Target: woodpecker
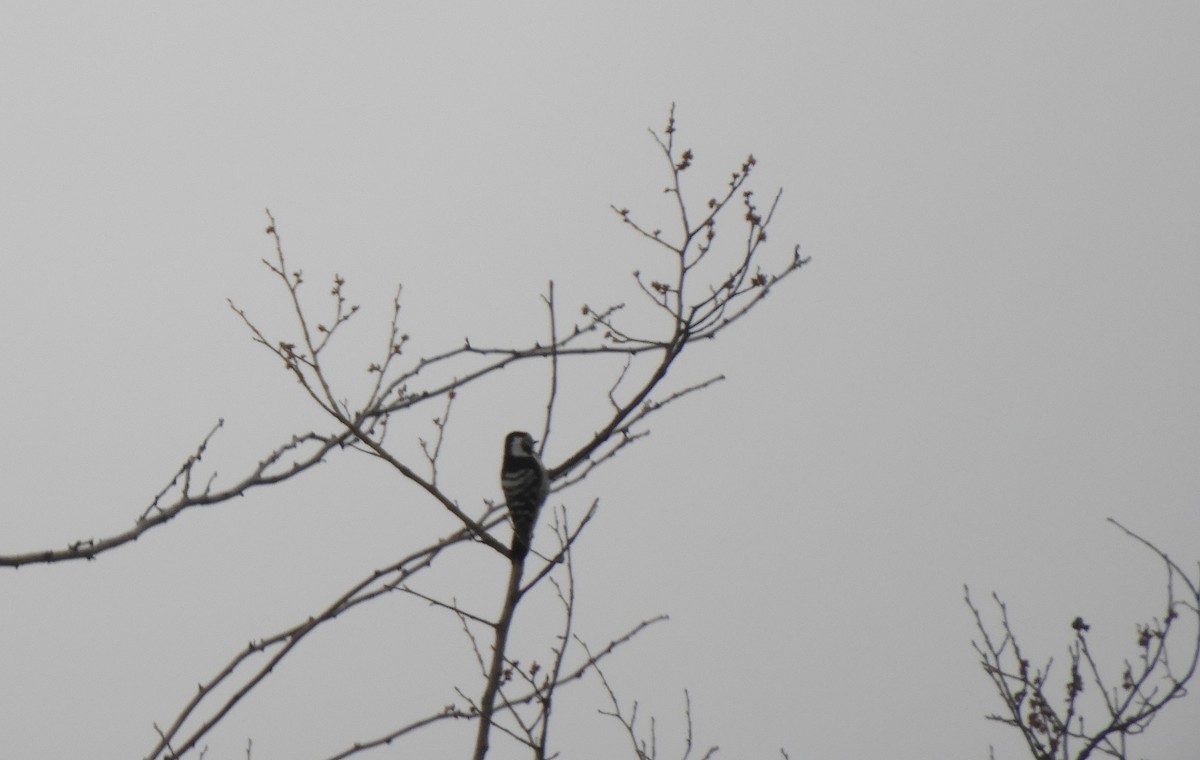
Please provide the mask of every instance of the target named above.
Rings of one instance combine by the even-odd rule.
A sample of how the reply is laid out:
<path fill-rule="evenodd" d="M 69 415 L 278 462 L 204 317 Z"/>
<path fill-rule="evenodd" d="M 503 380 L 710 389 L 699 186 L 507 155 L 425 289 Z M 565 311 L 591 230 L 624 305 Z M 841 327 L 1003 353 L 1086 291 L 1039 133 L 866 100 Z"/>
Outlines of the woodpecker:
<path fill-rule="evenodd" d="M 528 432 L 514 431 L 506 435 L 501 473 L 501 483 L 513 528 L 513 535 L 511 553 L 514 561 L 522 561 L 528 552 L 538 512 L 546 498 L 549 486 L 548 474 L 534 448 L 534 440 Z"/>

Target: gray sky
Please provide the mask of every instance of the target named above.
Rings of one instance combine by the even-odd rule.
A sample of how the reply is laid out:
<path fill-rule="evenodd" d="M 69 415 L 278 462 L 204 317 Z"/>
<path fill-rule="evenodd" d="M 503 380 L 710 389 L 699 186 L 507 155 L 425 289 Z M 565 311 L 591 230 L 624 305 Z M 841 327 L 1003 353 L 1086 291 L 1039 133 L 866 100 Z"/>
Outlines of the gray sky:
<path fill-rule="evenodd" d="M 622 697 L 657 715 L 661 750 L 677 756 L 684 687 L 690 690 L 698 742 L 734 758 L 879 757 L 1023 758 L 1014 737 L 981 717 L 1001 706 L 978 667 L 960 587 L 1003 595 L 1028 648 L 1063 663 L 1073 617 L 1083 615 L 1113 672 L 1134 652 L 1134 623 L 1162 613 L 1161 565 L 1103 520 L 1117 518 L 1184 562 L 1200 558 L 1200 222 L 1199 9 L 1193 3 L 712 3 L 494 4 L 309 3 L 61 5 L 6 3 L 0 27 L 0 314 L 6 329 L 3 457 L 7 463 L 0 552 L 27 551 L 126 529 L 219 416 L 226 419 L 210 461 L 230 479 L 292 433 L 325 424 L 274 360 L 249 340 L 224 298 L 279 326 L 286 306 L 258 260 L 271 253 L 263 207 L 275 212 L 290 256 L 319 294 L 337 271 L 365 311 L 343 345 L 348 388 L 376 355 L 397 281 L 416 352 L 544 330 L 540 294 L 553 277 L 565 309 L 635 298 L 628 272 L 659 261 L 607 209 L 612 202 L 670 222 L 658 190 L 666 180 L 646 126 L 661 128 L 671 101 L 698 165 L 688 178 L 702 198 L 753 151 L 761 196 L 786 188 L 768 254 L 786 258 L 797 241 L 814 261 L 725 338 L 694 352 L 678 382 L 724 371 L 728 381 L 660 416 L 649 441 L 568 495 L 576 515 L 598 496 L 602 512 L 578 552 L 580 633 L 596 644 L 661 611 L 673 618 L 635 642 L 607 670 Z M 362 575 L 414 545 L 405 537 L 453 527 L 373 462 L 342 457 L 302 479 L 178 521 L 97 562 L 0 572 L 0 744 L 12 758 L 141 757 L 184 701 L 244 643 L 302 619 Z M 257 758 L 322 757 L 453 700 L 452 684 L 470 686 L 471 656 L 455 622 L 398 599 L 312 642 L 210 740 L 208 759 L 241 757 L 249 735 Z M 461 495 L 492 497 L 503 432 L 540 421 L 545 378 L 532 370 L 460 402 L 445 472 Z M 566 757 L 617 757 L 628 751 L 594 681 L 566 693 L 559 736 Z M 1152 758 L 1191 758 L 1200 744 L 1200 699 L 1169 707 L 1136 752 Z M 471 575 L 439 576 L 439 588 L 490 609 L 497 563 L 481 561 Z M 533 654 L 539 611 L 518 625 L 517 644 Z M 457 757 L 458 727 L 425 738 Z"/>

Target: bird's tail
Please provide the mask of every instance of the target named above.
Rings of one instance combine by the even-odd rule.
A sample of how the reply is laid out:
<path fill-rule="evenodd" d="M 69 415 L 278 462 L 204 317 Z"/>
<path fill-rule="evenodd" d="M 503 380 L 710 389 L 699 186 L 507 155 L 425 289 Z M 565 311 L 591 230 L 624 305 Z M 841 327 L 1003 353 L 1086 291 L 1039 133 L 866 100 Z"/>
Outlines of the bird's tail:
<path fill-rule="evenodd" d="M 533 526 L 532 521 L 513 520 L 513 534 L 510 552 L 513 562 L 522 562 L 529 552 L 530 548 L 532 530 Z"/>

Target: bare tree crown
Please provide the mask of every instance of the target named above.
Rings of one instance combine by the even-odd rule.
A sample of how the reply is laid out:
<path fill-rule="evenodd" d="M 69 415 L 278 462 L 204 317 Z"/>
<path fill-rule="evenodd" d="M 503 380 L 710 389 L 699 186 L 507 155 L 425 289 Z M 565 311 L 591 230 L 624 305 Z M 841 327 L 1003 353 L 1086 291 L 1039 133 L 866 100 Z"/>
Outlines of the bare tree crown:
<path fill-rule="evenodd" d="M 1011 727 L 1019 733 L 1034 760 L 1083 760 L 1096 755 L 1124 760 L 1129 757 L 1129 740 L 1143 733 L 1168 704 L 1183 697 L 1200 661 L 1200 570 L 1194 578 L 1155 545 L 1110 518 L 1111 523 L 1160 557 L 1167 572 L 1163 615 L 1134 627 L 1135 654 L 1115 673 L 1107 669 L 1089 644 L 1088 633 L 1092 627 L 1079 615 L 1068 623 L 1074 637 L 1067 649 L 1067 666 L 1059 686 L 1052 686 L 1053 657 L 1038 665 L 1021 645 L 1010 619 L 1006 603 L 993 593 L 1000 626 L 989 626 L 966 590 L 964 598 L 974 617 L 981 639 L 973 643 L 983 669 L 991 681 L 1004 706 L 1004 712 L 988 715 L 989 719 Z"/>
<path fill-rule="evenodd" d="M 395 290 L 384 350 L 363 363 L 371 383 L 355 400 L 336 383 L 329 349 L 361 312 L 349 299 L 347 278 L 335 273 L 322 308 L 310 303 L 306 275 L 287 258 L 280 224 L 268 210 L 266 230 L 273 249 L 263 263 L 282 296 L 291 324 L 285 335 L 273 335 L 243 308 L 229 304 L 252 338 L 272 356 L 329 422 L 329 428 L 296 433 L 229 483 L 204 470 L 204 459 L 224 421 L 219 421 L 127 529 L 102 538 L 78 540 L 61 547 L 1 556 L 0 565 L 13 566 L 93 559 L 161 528 L 195 507 L 217 507 L 255 489 L 289 480 L 345 452 L 363 454 L 420 490 L 427 506 L 452 515 L 457 529 L 404 552 L 386 567 L 374 568 L 334 598 L 316 603 L 310 616 L 278 632 L 253 639 L 196 688 L 172 716 L 154 726 L 157 737 L 145 758 L 155 760 L 201 754 L 210 734 L 316 630 L 328 628 L 362 606 L 399 593 L 456 617 L 479 665 L 479 684 L 454 687 L 459 698 L 420 717 L 398 721 L 371 738 L 350 739 L 335 758 L 349 757 L 392 742 L 437 722 L 463 720 L 475 723 L 474 758 L 482 760 L 497 737 L 527 748 L 533 758 L 550 758 L 551 712 L 561 689 L 598 669 L 600 662 L 662 616 L 640 621 L 595 648 L 574 631 L 575 587 L 571 549 L 597 512 L 598 499 L 570 495 L 579 483 L 645 437 L 653 414 L 724 379 L 719 374 L 697 383 L 670 386 L 667 377 L 691 345 L 714 337 L 745 316 L 808 261 L 797 248 L 769 264 L 762 253 L 782 195 L 777 191 L 763 207 L 748 184 L 758 161 L 747 156 L 716 192 L 694 195 L 683 181 L 697 155 L 679 145 L 673 106 L 663 131 L 650 131 L 661 159 L 675 213 L 667 226 L 650 222 L 627 207 L 612 205 L 615 217 L 653 250 L 632 277 L 630 295 L 644 300 L 658 318 L 630 317 L 623 302 L 591 303 L 563 311 L 551 280 L 545 292 L 546 333 L 492 346 L 465 340 L 421 356 L 412 355 L 401 317 L 401 289 Z M 517 552 L 497 536 L 507 521 L 501 501 L 463 492 L 439 473 L 457 397 L 481 389 L 506 368 L 529 362 L 545 366 L 545 397 L 537 452 L 526 448 L 533 436 L 510 437 L 504 456 L 536 461 L 552 437 L 559 456 L 541 473 L 554 498 L 540 552 L 510 563 L 509 579 L 496 613 L 470 609 L 421 589 L 422 574 L 437 559 L 448 563 L 482 547 L 507 560 Z M 560 366 L 567 362 L 595 364 L 594 373 L 608 372 L 614 358 L 622 359 L 586 435 L 567 440 L 554 426 L 562 405 Z M 517 662 L 509 653 L 508 632 L 523 599 L 545 588 L 563 610 L 561 628 L 547 634 L 547 656 L 540 662 Z M 419 439 L 420 459 L 405 457 L 394 444 L 398 419 L 433 406 L 433 437 Z"/>

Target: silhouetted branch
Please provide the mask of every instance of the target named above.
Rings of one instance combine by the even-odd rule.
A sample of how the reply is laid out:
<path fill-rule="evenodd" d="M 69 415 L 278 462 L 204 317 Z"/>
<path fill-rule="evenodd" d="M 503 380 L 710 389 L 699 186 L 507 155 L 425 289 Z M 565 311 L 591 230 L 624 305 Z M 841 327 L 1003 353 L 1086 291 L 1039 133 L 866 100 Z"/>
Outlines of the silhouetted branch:
<path fill-rule="evenodd" d="M 159 742 L 146 757 L 150 758 L 171 758 L 180 756 L 193 747 L 245 696 L 264 679 L 278 668 L 284 659 L 312 632 L 352 609 L 381 596 L 401 589 L 404 583 L 418 573 L 428 568 L 440 553 L 451 546 L 470 541 L 471 533 L 463 528 L 384 568 L 375 570 L 340 595 L 320 612 L 274 635 L 252 641 L 229 661 L 216 675 L 200 685 L 199 689 L 179 712 Z M 258 654 L 268 659 L 243 679 L 230 696 L 214 707 L 195 729 L 181 739 L 177 739 L 188 719 L 223 685 Z M 169 742 L 174 740 L 174 748 L 170 749 Z"/>
<path fill-rule="evenodd" d="M 463 710 L 453 705 L 446 705 L 442 711 L 404 726 L 377 739 L 356 743 L 350 748 L 327 759 L 330 760 L 341 760 L 365 750 L 387 745 L 396 739 L 419 728 L 442 720 L 454 718 L 465 718 L 478 721 L 479 711 L 474 707 Z M 651 625 L 668 620 L 667 615 L 660 615 L 641 622 L 619 637 L 612 640 L 599 652 L 589 653 L 587 659 L 559 677 L 554 686 L 556 690 L 581 679 L 591 671 L 596 670 L 596 666 L 619 648 L 634 638 Z M 539 690 L 531 689 L 524 694 L 506 699 L 508 704 L 513 707 L 531 704 L 539 698 Z M 471 704 L 471 700 L 464 696 L 464 700 Z"/>
<path fill-rule="evenodd" d="M 655 717 L 650 717 L 649 737 L 642 735 L 637 726 L 639 703 L 633 700 L 628 710 L 623 709 L 614 689 L 601 669 L 597 668 L 597 674 L 609 698 L 612 710 L 598 710 L 600 714 L 613 718 L 619 723 L 630 742 L 636 760 L 658 760 L 658 746 Z M 693 724 L 690 693 L 685 689 L 685 726 L 684 747 L 680 760 L 688 760 L 694 748 Z M 713 745 L 706 750 L 700 760 L 710 760 L 719 750 L 719 746 Z"/>
<path fill-rule="evenodd" d="M 1087 639 L 1091 626 L 1080 616 L 1070 622 L 1075 637 L 1067 649 L 1069 666 L 1061 702 L 1047 691 L 1053 659 L 1048 659 L 1043 667 L 1035 668 L 1024 654 L 1009 619 L 1006 604 L 993 594 L 1000 616 L 998 635 L 991 630 L 965 588 L 965 600 L 974 617 L 982 641 L 972 643 L 983 667 L 1004 704 L 1005 713 L 986 717 L 1019 730 L 1034 760 L 1084 760 L 1096 752 L 1122 760 L 1127 757 L 1127 739 L 1143 732 L 1166 705 L 1184 696 L 1200 661 L 1200 571 L 1194 581 L 1182 568 L 1152 543 L 1112 519 L 1108 520 L 1159 556 L 1167 569 L 1165 616 L 1136 625 L 1137 664 L 1125 660 L 1119 681 L 1106 677 Z M 1183 616 L 1194 620 L 1195 630 L 1183 641 L 1184 663 L 1182 669 L 1173 666 L 1170 657 L 1172 635 Z M 1086 710 L 1080 698 L 1090 683 L 1103 710 Z M 1174 585 L 1178 579 L 1187 587 L 1187 595 L 1179 596 Z"/>
<path fill-rule="evenodd" d="M 543 455 L 549 438 L 551 430 L 555 403 L 558 391 L 558 346 L 557 323 L 554 296 L 554 283 L 552 279 L 548 285 L 548 294 L 543 299 L 547 307 L 549 318 L 551 356 L 550 375 L 550 383 L 543 432 L 539 443 L 538 454 Z"/>
<path fill-rule="evenodd" d="M 542 298 L 548 312 L 549 336 L 479 347 L 468 339 L 421 357 L 407 355 L 409 335 L 401 329 L 401 287 L 394 293 L 384 352 L 365 365 L 371 381 L 352 400 L 334 380 L 328 348 L 360 309 L 348 301 L 347 279 L 334 273 L 325 304 L 315 311 L 309 301 L 305 275 L 288 261 L 276 218 L 266 210 L 273 254 L 261 262 L 285 292 L 290 325 L 281 336 L 271 335 L 231 300 L 228 305 L 246 327 L 252 341 L 264 347 L 331 420 L 332 433 L 304 432 L 272 450 L 238 482 L 219 490 L 215 473 L 203 473 L 199 466 L 221 422 L 211 430 L 128 530 L 103 539 L 77 541 L 62 549 L 0 556 L 0 565 L 12 566 L 91 558 L 129 542 L 192 507 L 216 505 L 264 485 L 282 482 L 321 463 L 334 448 L 366 454 L 421 490 L 421 505 L 450 513 L 461 525 L 427 546 L 360 579 L 310 617 L 268 637 L 250 641 L 193 692 L 164 729 L 155 725 L 157 740 L 146 760 L 164 760 L 204 751 L 201 742 L 311 634 L 354 609 L 398 590 L 457 616 L 468 636 L 485 680 L 478 699 L 460 691 L 461 702 L 400 726 L 379 738 L 355 744 L 335 757 L 342 758 L 388 743 L 435 722 L 456 719 L 478 720 L 475 759 L 484 760 L 493 728 L 525 744 L 539 760 L 547 758 L 552 710 L 558 690 L 596 668 L 598 662 L 661 616 L 646 621 L 575 666 L 575 572 L 570 552 L 597 511 L 597 499 L 571 528 L 565 506 L 554 514 L 558 551 L 530 566 L 532 577 L 523 578 L 528 557 L 512 562 L 508 546 L 492 533 L 507 520 L 505 507 L 478 493 L 457 498 L 439 467 L 457 394 L 517 363 L 548 360 L 549 381 L 540 451 L 544 452 L 569 394 L 559 394 L 567 363 L 598 367 L 612 356 L 625 357 L 624 367 L 604 398 L 569 413 L 592 430 L 571 441 L 554 438 L 562 458 L 548 470 L 558 496 L 647 435 L 650 415 L 723 379 L 721 375 L 681 388 L 666 385 L 668 375 L 695 341 L 711 339 L 758 304 L 774 286 L 808 262 L 798 254 L 769 266 L 762 265 L 762 248 L 782 195 L 776 193 L 768 211 L 761 213 L 747 184 L 757 160 L 750 155 L 706 204 L 690 206 L 683 175 L 696 159 L 691 149 L 678 149 L 673 105 L 664 132 L 651 132 L 669 168 L 674 209 L 668 232 L 634 219 L 629 210 L 613 207 L 624 223 L 653 245 L 655 259 L 633 274 L 635 289 L 657 306 L 649 320 L 633 320 L 620 303 L 597 309 L 586 305 L 571 320 L 559 313 L 553 279 Z M 511 569 L 496 621 L 416 589 L 410 582 L 449 547 L 484 544 Z M 508 634 L 521 601 L 546 580 L 553 587 L 564 614 L 548 669 L 535 663 L 523 668 L 508 655 Z M 403 456 L 391 446 L 402 415 L 435 398 L 445 405 L 433 421 L 435 437 L 417 439 L 424 462 Z M 745 233 L 719 237 L 717 227 L 741 224 L 730 215 L 740 215 Z M 492 630 L 491 652 L 482 651 L 476 625 Z M 686 758 L 691 754 L 691 699 L 686 693 L 688 728 Z M 485 505 L 477 519 L 466 512 L 478 503 Z M 495 463 L 480 463 L 480 469 L 495 472 Z"/>
<path fill-rule="evenodd" d="M 321 463 L 330 451 L 345 444 L 348 434 L 324 436 L 311 432 L 296 436 L 267 454 L 249 473 L 228 488 L 213 490 L 217 473 L 208 474 L 201 491 L 192 490 L 195 471 L 216 432 L 225 424 L 220 420 L 166 485 L 136 519 L 133 528 L 103 538 L 77 540 L 60 549 L 49 549 L 10 555 L 0 555 L 0 566 L 16 567 L 32 564 L 94 559 L 99 555 L 136 540 L 153 529 L 170 521 L 187 509 L 215 505 L 244 495 L 252 489 L 285 481 Z M 283 459 L 292 452 L 301 455 L 284 468 L 278 467 Z"/>

